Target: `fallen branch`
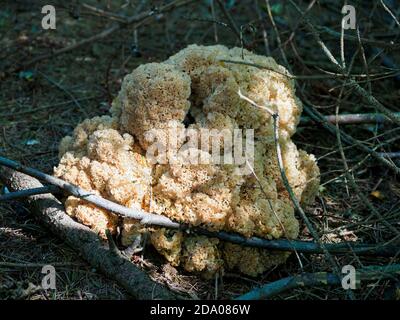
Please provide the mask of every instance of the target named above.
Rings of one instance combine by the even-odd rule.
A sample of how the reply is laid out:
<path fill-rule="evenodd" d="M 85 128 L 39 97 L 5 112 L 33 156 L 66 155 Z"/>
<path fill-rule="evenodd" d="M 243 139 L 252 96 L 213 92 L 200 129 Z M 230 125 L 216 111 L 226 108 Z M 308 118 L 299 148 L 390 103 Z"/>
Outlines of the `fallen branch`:
<path fill-rule="evenodd" d="M 383 123 L 391 123 L 391 120 L 382 114 L 376 113 L 367 113 L 365 114 L 342 114 L 337 116 L 333 115 L 324 116 L 324 121 L 333 124 L 337 123 L 342 125 L 351 124 L 360 124 Z M 317 122 L 310 117 L 301 117 L 300 121 L 300 125 L 306 125 L 310 124 Z M 400 116 L 400 113 L 397 112 L 396 114 Z M 316 121 L 319 123 L 322 121 Z"/>
<path fill-rule="evenodd" d="M 44 187 L 34 188 L 15 192 L 5 193 L 7 194 L 0 195 L 0 201 L 4 201 L 13 200 L 21 198 L 25 198 L 34 195 L 44 194 L 53 193 L 59 191 L 59 188 L 58 188 L 54 186 L 42 186 Z"/>
<path fill-rule="evenodd" d="M 400 152 L 381 152 L 379 153 L 382 157 L 394 159 L 395 158 L 400 158 Z"/>
<path fill-rule="evenodd" d="M 101 202 L 92 202 L 93 199 L 92 194 L 78 187 L 34 169 L 24 166 L 6 158 L 0 156 L 0 164 L 13 169 L 24 173 L 49 183 L 56 183 L 57 186 L 70 193 L 77 189 L 79 190 L 73 194 L 89 202 L 95 204 L 105 202 L 112 206 L 112 210 L 104 208 L 121 216 L 126 216 L 130 217 L 140 215 L 144 217 L 143 219 L 139 219 L 141 223 L 156 225 L 172 228 L 216 238 L 226 241 L 245 246 L 261 248 L 280 251 L 294 251 L 306 253 L 320 254 L 324 252 L 319 244 L 314 242 L 284 239 L 270 240 L 257 237 L 246 238 L 238 234 L 222 231 L 214 232 L 198 227 L 192 227 L 174 222 L 166 217 L 128 208 L 115 203 L 98 196 L 95 198 Z M 399 246 L 380 244 L 366 244 L 345 242 L 347 243 L 328 244 L 324 244 L 328 251 L 333 254 L 345 254 L 350 252 L 354 252 L 361 255 L 367 255 L 387 257 L 395 256 L 400 250 Z M 160 217 L 161 220 L 146 218 L 148 215 L 153 216 Z M 17 188 L 22 190 L 17 192 L 30 192 L 25 188 Z M 3 183 L 8 184 L 7 178 Z M 48 193 L 47 189 L 43 192 Z"/>
<path fill-rule="evenodd" d="M 332 286 L 341 285 L 342 281 L 339 277 L 331 273 L 321 272 L 316 273 L 306 273 L 281 279 L 262 286 L 251 291 L 235 299 L 238 300 L 255 300 L 266 299 L 289 290 L 302 287 L 326 286 L 330 285 Z M 395 275 L 400 275 L 400 264 L 392 264 L 394 265 L 382 266 L 370 266 L 356 271 L 357 277 L 356 281 L 386 279 L 391 278 Z"/>
<path fill-rule="evenodd" d="M 152 224 L 176 229 L 181 226 L 175 222 L 164 216 L 145 212 L 141 210 L 126 207 L 89 192 L 75 185 L 69 183 L 63 180 L 44 173 L 38 170 L 24 166 L 16 162 L 0 156 L 0 164 L 41 180 L 58 187 L 77 197 L 85 200 L 101 208 L 118 214 L 124 217 L 131 218 L 138 220 L 143 224 Z"/>
<path fill-rule="evenodd" d="M 158 283 L 155 283 L 146 273 L 136 266 L 129 260 L 121 255 L 117 255 L 109 250 L 108 246 L 103 244 L 96 233 L 89 228 L 75 221 L 69 216 L 65 212 L 62 204 L 51 194 L 29 196 L 26 200 L 32 211 L 37 218 L 56 235 L 67 243 L 81 254 L 83 258 L 89 262 L 94 267 L 126 289 L 128 293 L 138 299 L 175 299 L 179 297 L 174 293 Z M 37 180 L 25 174 L 9 169 L 0 170 L 0 179 L 5 182 L 10 189 L 16 191 L 42 187 L 42 184 Z"/>
<path fill-rule="evenodd" d="M 323 254 L 324 252 L 320 245 L 316 242 L 284 239 L 269 240 L 256 237 L 245 238 L 239 235 L 222 231 L 217 233 L 198 228 L 194 232 L 210 237 L 215 237 L 221 240 L 226 241 L 245 246 L 261 248 L 278 251 L 287 251 L 291 252 L 295 251 L 303 253 L 316 254 Z M 378 244 L 367 244 L 351 242 L 343 242 L 341 243 L 325 243 L 324 246 L 331 254 L 347 254 L 351 252 L 360 255 L 369 256 L 392 257 L 400 254 L 400 246 L 396 245 Z"/>

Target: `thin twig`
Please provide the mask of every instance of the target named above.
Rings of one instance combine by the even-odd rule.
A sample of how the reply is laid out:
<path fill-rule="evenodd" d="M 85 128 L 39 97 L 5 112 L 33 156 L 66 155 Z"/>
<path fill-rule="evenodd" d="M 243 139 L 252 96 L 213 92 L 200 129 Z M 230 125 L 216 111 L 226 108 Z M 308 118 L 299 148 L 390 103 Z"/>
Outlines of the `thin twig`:
<path fill-rule="evenodd" d="M 198 234 L 216 238 L 241 245 L 245 246 L 261 248 L 280 251 L 294 251 L 319 254 L 324 252 L 321 245 L 314 242 L 282 239 L 270 240 L 257 237 L 253 237 L 247 238 L 235 233 L 226 232 L 224 231 L 214 232 L 201 228 L 184 225 L 173 222 L 166 217 L 157 215 L 157 217 L 164 217 L 160 224 L 160 220 L 152 219 L 141 220 L 140 222 L 148 224 L 159 225 L 175 229 L 177 228 Z M 324 246 L 333 254 L 345 254 L 349 252 L 349 247 L 360 255 L 385 256 L 395 256 L 399 250 L 397 246 L 374 244 L 350 243 L 339 243 L 335 244 L 325 244 Z M 50 183 L 54 182 L 61 188 L 71 193 L 71 189 L 70 184 L 60 179 L 53 177 L 34 169 L 28 168 L 6 158 L 0 157 L 0 164 L 44 181 Z M 117 204 L 111 201 L 99 197 L 99 198 L 113 204 L 113 210 L 107 209 L 121 216 L 126 216 L 128 211 L 128 216 L 131 217 L 131 209 Z M 90 192 L 84 191 L 78 194 L 86 201 L 98 205 L 92 201 L 92 197 L 84 196 Z M 152 214 L 143 211 L 139 211 L 135 216 L 140 215 L 147 216 Z"/>
<path fill-rule="evenodd" d="M 2 195 L 0 195 L 0 201 L 7 201 L 12 200 L 29 197 L 29 196 L 43 194 L 51 193 L 55 193 L 59 191 L 60 189 L 54 186 L 45 186 L 43 187 L 30 189 L 14 192 L 7 193 Z"/>
<path fill-rule="evenodd" d="M 90 11 L 95 15 L 105 17 L 111 20 L 117 21 L 119 22 L 126 23 L 128 19 L 129 18 L 123 15 L 117 14 L 113 12 L 103 10 L 103 9 L 92 6 L 86 3 L 82 3 L 82 7 Z"/>
<path fill-rule="evenodd" d="M 172 228 L 180 228 L 179 224 L 164 216 L 145 212 L 144 211 L 132 208 L 128 208 L 96 195 L 83 189 L 78 186 L 69 183 L 63 180 L 44 173 L 38 170 L 24 166 L 16 162 L 0 156 L 0 164 L 20 172 L 24 173 L 58 187 L 79 198 L 83 199 L 104 209 L 119 214 L 124 217 L 133 218 L 138 220 L 143 224 L 152 224 Z"/>
<path fill-rule="evenodd" d="M 340 153 L 342 160 L 345 172 L 345 176 L 350 183 L 352 187 L 355 191 L 365 207 L 371 211 L 375 216 L 383 222 L 383 224 L 396 234 L 400 236 L 400 233 L 395 227 L 385 220 L 383 216 L 379 212 L 362 192 L 356 182 L 353 176 L 349 171 L 347 160 L 345 156 L 341 139 L 340 131 L 338 122 L 336 120 L 336 136 Z M 336 107 L 336 117 L 338 117 L 339 108 L 344 89 L 344 86 L 342 86 L 338 99 Z M 354 59 L 353 59 L 348 72 L 349 74 L 353 65 Z"/>
<path fill-rule="evenodd" d="M 342 125 L 351 124 L 366 124 L 377 123 L 381 124 L 386 123 L 391 123 L 393 122 L 382 114 L 378 113 L 366 113 L 364 114 L 341 114 L 336 117 L 336 115 L 329 115 L 323 117 L 325 121 L 333 124 L 338 123 Z M 311 124 L 316 122 L 309 117 L 304 116 L 300 118 L 300 125 L 306 125 Z M 400 117 L 400 111 L 394 114 L 398 114 Z"/>
<path fill-rule="evenodd" d="M 120 255 L 116 255 L 99 239 L 98 234 L 88 227 L 73 220 L 65 211 L 63 206 L 60 201 L 50 194 L 31 196 L 25 199 L 26 205 L 30 208 L 33 215 L 51 231 L 54 235 L 62 240 L 80 254 L 92 267 L 101 272 L 107 277 L 114 280 L 136 299 L 175 299 L 182 298 L 181 294 L 178 295 L 160 284 L 152 280 L 148 274 L 129 259 Z M 8 168 L 1 168 L 0 173 L 0 179 L 13 191 L 20 191 L 26 189 L 36 188 L 44 186 L 38 180 L 27 175 Z"/>
<path fill-rule="evenodd" d="M 400 45 L 399 43 L 387 42 L 372 39 L 366 38 L 361 38 L 362 42 L 365 43 L 379 47 L 395 50 L 399 49 Z M 341 35 L 341 33 L 333 30 L 325 26 L 315 26 L 316 29 L 320 32 L 325 33 L 330 36 L 335 38 L 340 39 Z M 357 36 L 356 36 L 345 34 L 344 39 L 350 41 L 358 42 L 359 40 Z"/>
<path fill-rule="evenodd" d="M 240 98 L 241 98 L 248 102 L 252 105 L 268 112 L 271 116 L 273 120 L 274 136 L 274 141 L 276 150 L 278 165 L 282 180 L 283 183 L 295 208 L 299 213 L 301 217 L 315 241 L 319 244 L 325 255 L 331 264 L 333 269 L 335 273 L 339 273 L 339 271 L 336 263 L 325 246 L 321 241 L 318 235 L 307 216 L 303 210 L 298 200 L 291 187 L 285 172 L 279 139 L 279 114 L 275 112 L 270 108 L 266 106 L 261 106 L 242 94 L 239 89 L 238 93 Z"/>
<path fill-rule="evenodd" d="M 211 0 L 210 3 L 212 18 L 215 22 L 217 20 L 216 17 L 215 7 L 214 4 L 214 0 Z M 214 35 L 215 44 L 216 43 L 218 43 L 218 27 L 216 23 L 213 23 Z"/>
<path fill-rule="evenodd" d="M 86 265 L 82 263 L 72 262 L 60 262 L 32 263 L 26 262 L 28 263 L 23 263 L 5 262 L 1 261 L 0 263 L 0 267 L 24 268 L 38 268 L 42 267 L 46 265 L 50 265 L 55 267 L 58 266 L 72 266 L 81 267 Z"/>
<path fill-rule="evenodd" d="M 24 110 L 23 110 L 16 112 L 0 113 L 0 118 L 7 117 L 13 117 L 22 115 L 27 114 L 34 113 L 48 109 L 60 106 L 68 105 L 68 104 L 72 103 L 85 101 L 93 99 L 100 97 L 101 96 L 91 96 L 89 97 L 76 99 L 74 102 L 74 100 L 64 101 L 57 103 L 42 106 L 35 108 Z"/>
<path fill-rule="evenodd" d="M 238 300 L 255 300 L 266 299 L 291 289 L 302 287 L 326 286 L 330 285 L 332 286 L 341 285 L 342 281 L 337 275 L 331 273 L 321 272 L 316 273 L 306 273 L 281 279 L 262 286 L 251 291 L 235 299 Z M 357 280 L 362 281 L 393 278 L 395 276 L 400 274 L 400 264 L 394 264 L 389 266 L 372 266 L 357 270 Z"/>
<path fill-rule="evenodd" d="M 122 255 L 117 246 L 116 243 L 115 243 L 111 233 L 110 230 L 106 229 L 105 231 L 107 239 L 109 245 L 109 249 L 115 256 L 119 257 L 123 256 Z"/>
<path fill-rule="evenodd" d="M 375 97 L 371 95 L 363 88 L 352 78 L 349 78 L 348 81 L 355 89 L 358 94 L 366 100 L 369 104 L 373 106 L 391 120 L 398 125 L 400 125 L 400 116 L 395 114 L 378 101 Z M 338 71 L 344 74 L 346 73 L 342 66 L 339 63 L 325 44 L 321 39 L 318 32 L 314 26 L 307 17 L 304 17 L 307 26 L 311 32 L 315 39 L 322 49 L 322 50 Z M 300 14 L 304 15 L 303 11 L 291 0 L 289 1 L 296 9 Z"/>
<path fill-rule="evenodd" d="M 270 210 L 272 211 L 280 226 L 284 232 L 284 235 L 288 240 L 290 244 L 291 239 L 289 237 L 286 229 L 273 206 L 265 190 L 264 189 L 262 184 L 256 173 L 253 168 L 247 160 L 246 161 L 246 162 L 250 169 L 258 184 L 260 189 L 264 195 L 267 199 L 269 206 Z M 303 264 L 299 255 L 295 248 L 294 247 L 294 251 L 299 263 L 301 269 L 303 270 Z"/>
<path fill-rule="evenodd" d="M 394 163 L 383 157 L 379 153 L 372 149 L 368 147 L 360 141 L 345 133 L 341 129 L 340 133 L 342 141 L 349 145 L 353 145 L 357 148 L 369 154 L 381 163 L 390 169 L 396 174 L 400 174 L 400 168 L 395 165 Z M 323 115 L 310 105 L 303 104 L 304 109 L 309 116 L 315 121 L 320 123 L 326 129 L 332 134 L 336 136 L 336 129 L 334 125 L 328 122 L 324 119 Z"/>
<path fill-rule="evenodd" d="M 286 77 L 290 79 L 303 80 L 312 80 L 329 79 L 341 77 L 348 77 L 342 74 L 330 72 L 329 73 L 325 71 L 327 74 L 303 75 L 294 75 L 289 73 L 285 73 L 274 69 L 268 66 L 263 65 L 241 60 L 242 61 L 223 59 L 218 60 L 227 63 L 238 64 L 250 66 L 261 69 L 264 69 L 281 75 Z M 368 75 L 360 74 L 353 74 L 352 77 L 365 77 L 369 78 Z M 398 73 L 387 72 L 382 74 L 388 76 L 393 76 Z M 379 73 L 374 80 L 378 80 L 382 78 L 378 78 Z"/>
<path fill-rule="evenodd" d="M 234 20 L 230 14 L 225 7 L 224 3 L 220 0 L 216 0 L 217 3 L 219 7 L 226 19 L 228 23 L 238 39 L 243 41 L 242 36 L 242 35 L 239 29 Z M 243 42 L 244 44 L 244 41 Z"/>
<path fill-rule="evenodd" d="M 379 154 L 383 157 L 388 158 L 400 158 L 400 152 L 380 152 Z"/>
<path fill-rule="evenodd" d="M 80 111 L 87 117 L 89 117 L 88 113 L 87 112 L 81 105 L 72 93 L 57 82 L 43 73 L 41 71 L 37 70 L 38 73 L 49 82 L 62 91 L 69 97 L 71 98 L 71 99 Z"/>
<path fill-rule="evenodd" d="M 279 32 L 273 17 L 271 8 L 269 0 L 265 0 L 266 5 L 268 14 L 270 20 L 277 39 L 278 45 L 280 51 L 286 67 L 290 66 L 284 50 L 283 47 Z"/>
<path fill-rule="evenodd" d="M 268 38 L 268 34 L 266 29 L 265 22 L 261 13 L 260 7 L 259 0 L 255 0 L 255 6 L 258 17 L 261 23 L 263 40 L 265 49 L 266 56 L 270 56 L 271 55 Z"/>
<path fill-rule="evenodd" d="M 380 0 L 380 2 L 385 10 L 385 11 L 389 13 L 389 14 L 393 19 L 397 25 L 398 26 L 400 27 L 400 23 L 399 21 L 389 8 L 384 2 L 383 0 Z"/>

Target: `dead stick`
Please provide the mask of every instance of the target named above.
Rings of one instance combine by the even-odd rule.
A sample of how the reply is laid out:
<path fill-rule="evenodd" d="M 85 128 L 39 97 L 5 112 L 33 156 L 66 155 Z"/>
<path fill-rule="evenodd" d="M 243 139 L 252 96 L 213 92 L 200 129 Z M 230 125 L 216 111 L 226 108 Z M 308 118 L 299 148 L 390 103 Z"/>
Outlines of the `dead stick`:
<path fill-rule="evenodd" d="M 294 276 L 287 277 L 267 284 L 257 288 L 235 299 L 238 300 L 257 300 L 269 298 L 278 294 L 282 293 L 291 289 L 309 287 L 333 285 L 341 285 L 342 281 L 338 276 L 331 273 L 321 272 L 316 273 L 306 273 Z M 369 280 L 388 279 L 400 274 L 400 264 L 392 264 L 394 265 L 382 266 L 372 266 L 357 270 L 358 280 Z"/>
<path fill-rule="evenodd" d="M 344 114 L 338 115 L 337 119 L 337 123 L 342 125 L 351 124 L 359 124 L 382 123 L 391 123 L 392 121 L 382 114 L 378 113 L 367 113 L 365 114 Z M 317 122 L 309 117 L 301 117 L 300 121 L 300 125 L 306 125 L 311 124 Z M 324 116 L 324 120 L 329 123 L 336 124 L 336 115 L 327 115 L 329 116 Z M 400 115 L 400 113 L 396 112 L 394 114 Z"/>
<path fill-rule="evenodd" d="M 380 152 L 379 154 L 383 157 L 388 158 L 392 158 L 392 159 L 396 158 L 400 158 L 400 152 Z"/>
<path fill-rule="evenodd" d="M 338 274 L 338 268 L 336 263 L 327 249 L 324 243 L 322 243 L 320 239 L 318 234 L 314 228 L 311 222 L 303 210 L 298 200 L 291 187 L 285 172 L 281 150 L 279 135 L 279 114 L 276 112 L 274 112 L 270 105 L 259 105 L 252 100 L 241 93 L 239 88 L 238 93 L 240 98 L 246 101 L 255 107 L 263 110 L 269 114 L 273 118 L 274 140 L 275 148 L 277 159 L 279 169 L 282 181 L 296 210 L 300 214 L 310 233 L 314 239 L 319 245 L 326 257 L 330 263 L 334 271 Z"/>
<path fill-rule="evenodd" d="M 82 3 L 82 7 L 89 10 L 93 15 L 95 15 L 105 17 L 110 19 L 111 20 L 115 20 L 121 22 L 127 22 L 128 17 L 111 12 L 103 10 L 103 9 L 92 6 L 86 3 Z"/>
<path fill-rule="evenodd" d="M 58 192 L 59 190 L 60 189 L 54 186 L 42 186 L 44 187 L 30 189 L 7 193 L 2 195 L 0 195 L 0 201 L 6 201 L 13 200 L 21 198 L 25 198 L 34 195 L 51 193 Z"/>
<path fill-rule="evenodd" d="M 231 30 L 233 30 L 236 36 L 239 40 L 243 41 L 241 32 L 237 26 L 234 20 L 230 14 L 225 7 L 225 5 L 221 0 L 217 0 L 217 3 L 224 16 L 228 22 L 230 26 Z"/>
<path fill-rule="evenodd" d="M 194 232 L 210 237 L 215 237 L 221 240 L 226 241 L 245 246 L 268 249 L 278 251 L 287 251 L 291 252 L 295 251 L 303 253 L 316 254 L 323 254 L 324 252 L 320 245 L 316 242 L 284 239 L 269 240 L 255 237 L 246 238 L 236 234 L 222 231 L 217 233 L 198 228 Z M 324 244 L 327 250 L 332 254 L 348 254 L 349 252 L 353 252 L 359 255 L 370 256 L 392 257 L 398 255 L 400 252 L 400 245 L 374 244 L 369 244 L 344 242 L 342 243 L 326 243 Z"/>
<path fill-rule="evenodd" d="M 284 239 L 270 240 L 257 237 L 252 237 L 246 238 L 238 234 L 224 231 L 212 232 L 202 228 L 193 227 L 183 224 L 179 224 L 170 220 L 166 217 L 156 215 L 162 217 L 171 221 L 170 228 L 178 228 L 187 232 L 191 232 L 215 238 L 245 246 L 254 247 L 280 251 L 295 251 L 307 253 L 313 253 L 318 254 L 324 252 L 318 243 L 306 241 L 292 240 Z M 343 254 L 347 253 L 351 250 L 361 255 L 384 256 L 394 256 L 399 252 L 400 247 L 382 244 L 366 244 L 345 242 L 336 244 L 324 244 L 331 254 Z M 0 156 L 0 164 L 13 169 L 27 174 L 39 179 L 43 179 L 50 183 L 56 179 L 58 186 L 70 193 L 72 185 L 72 190 L 77 187 L 66 182 L 31 168 L 24 166 L 6 158 Z M 106 201 L 113 206 L 114 213 L 122 216 L 126 215 L 126 210 L 130 209 L 98 196 L 101 201 Z M 94 204 L 91 200 L 93 198 L 86 196 L 89 192 L 79 188 L 81 192 L 75 194 L 85 200 Z M 154 220 L 149 224 L 157 225 L 158 220 Z M 147 215 L 151 214 L 140 210 L 140 214 Z M 163 219 L 161 226 L 168 227 Z M 61 187 L 66 184 L 71 186 L 67 188 Z M 25 189 L 20 192 L 29 192 Z M 7 185 L 7 179 L 3 182 Z"/>
<path fill-rule="evenodd" d="M 177 223 L 164 216 L 150 213 L 140 210 L 126 207 L 89 192 L 75 185 L 69 183 L 63 180 L 44 173 L 36 169 L 30 168 L 11 160 L 0 156 L 0 164 L 39 179 L 56 186 L 79 198 L 83 199 L 104 209 L 118 214 L 124 217 L 132 218 L 138 220 L 143 224 L 153 224 L 176 229 L 181 226 Z"/>
<path fill-rule="evenodd" d="M 99 270 L 108 277 L 113 279 L 133 296 L 138 299 L 176 299 L 178 296 L 163 286 L 155 282 L 143 271 L 126 258 L 117 255 L 109 250 L 108 246 L 104 245 L 96 233 L 89 228 L 75 221 L 65 213 L 63 206 L 53 195 L 49 194 L 29 196 L 26 200 L 32 211 L 37 218 L 56 235 L 67 243 L 81 254 L 83 258 L 89 262 L 93 267 Z M 43 186 L 39 181 L 25 174 L 9 169 L 0 170 L 0 178 L 5 181 L 11 190 L 18 191 L 35 188 L 39 188 Z"/>

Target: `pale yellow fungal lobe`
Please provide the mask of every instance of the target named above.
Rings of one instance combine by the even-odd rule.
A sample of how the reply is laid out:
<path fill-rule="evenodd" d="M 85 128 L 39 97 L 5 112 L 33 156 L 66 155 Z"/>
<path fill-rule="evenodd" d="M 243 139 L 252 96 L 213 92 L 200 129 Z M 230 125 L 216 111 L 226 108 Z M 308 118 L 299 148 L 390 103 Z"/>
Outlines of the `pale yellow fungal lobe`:
<path fill-rule="evenodd" d="M 150 211 L 193 226 L 202 226 L 210 230 L 235 232 L 247 237 L 256 236 L 268 239 L 286 238 L 295 239 L 299 232 L 299 223 L 295 216 L 293 205 L 282 181 L 277 162 L 271 114 L 253 106 L 239 96 L 238 91 L 258 104 L 267 106 L 279 115 L 279 130 L 284 168 L 290 184 L 297 198 L 305 205 L 312 203 L 319 187 L 319 170 L 314 156 L 298 149 L 291 139 L 296 130 L 303 107 L 295 94 L 294 82 L 285 68 L 277 64 L 273 58 L 257 55 L 245 50 L 238 48 L 229 49 L 221 45 L 213 46 L 191 45 L 161 63 L 152 63 L 141 65 L 125 77 L 121 89 L 112 106 L 111 115 L 86 120 L 77 126 L 72 135 L 63 139 L 60 144 L 60 162 L 54 172 L 56 176 L 125 206 Z M 256 276 L 277 265 L 285 262 L 289 254 L 240 246 L 205 237 L 159 228 L 145 228 L 133 219 L 123 219 L 120 228 L 122 245 L 129 246 L 139 234 L 149 232 L 151 245 L 172 265 L 209 277 L 226 269 L 235 269 L 247 275 Z M 237 164 L 194 163 L 190 160 L 201 158 L 208 159 L 209 154 L 202 149 L 201 141 L 208 133 L 206 146 L 212 147 L 212 139 L 221 139 L 213 130 L 224 130 L 231 132 L 235 129 L 254 129 L 254 159 L 250 173 L 243 176 Z M 114 215 L 70 196 L 65 203 L 67 213 L 105 237 L 106 228 L 117 233 L 119 221 Z M 167 163 L 157 163 L 145 156 L 154 151 L 154 141 L 168 150 L 166 154 Z M 173 144 L 179 153 L 169 152 Z M 255 64 L 264 68 L 229 61 Z M 156 153 L 155 158 L 162 156 Z"/>

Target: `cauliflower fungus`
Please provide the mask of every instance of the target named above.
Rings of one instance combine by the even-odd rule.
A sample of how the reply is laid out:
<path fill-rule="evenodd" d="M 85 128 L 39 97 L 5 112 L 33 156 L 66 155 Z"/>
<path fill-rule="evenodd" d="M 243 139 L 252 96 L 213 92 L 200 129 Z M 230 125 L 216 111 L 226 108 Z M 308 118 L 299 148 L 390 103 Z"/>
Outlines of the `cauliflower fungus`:
<path fill-rule="evenodd" d="M 239 97 L 238 90 L 260 105 L 267 105 L 279 114 L 280 141 L 284 165 L 289 182 L 303 205 L 311 204 L 319 187 L 319 171 L 314 156 L 298 149 L 291 139 L 296 130 L 302 109 L 301 103 L 295 95 L 294 83 L 286 69 L 276 63 L 273 58 L 256 55 L 244 49 L 244 61 L 266 67 L 261 69 L 254 66 L 229 62 L 242 60 L 242 48 L 229 49 L 222 45 L 210 46 L 190 45 L 162 63 L 151 63 L 140 66 L 125 77 L 121 89 L 112 106 L 111 115 L 85 120 L 75 128 L 72 136 L 65 137 L 60 143 L 60 162 L 54 172 L 56 176 L 125 206 L 150 211 L 193 226 L 201 226 L 214 231 L 222 230 L 236 232 L 246 237 L 256 236 L 268 239 L 284 238 L 295 239 L 300 230 L 292 204 L 280 177 L 273 138 L 273 124 L 271 115 L 264 110 L 258 109 Z M 288 253 L 276 252 L 226 243 L 219 240 L 162 228 L 142 226 L 133 219 L 117 219 L 113 214 L 71 196 L 65 202 L 66 212 L 104 237 L 106 228 L 115 234 L 120 229 L 122 245 L 129 246 L 140 233 L 149 232 L 152 245 L 171 264 L 208 277 L 224 269 L 236 269 L 245 274 L 255 276 L 286 260 Z M 194 143 L 188 145 L 188 140 L 204 140 L 213 129 L 223 130 L 254 129 L 254 156 L 250 173 L 243 174 L 234 163 L 221 163 L 188 161 L 188 158 L 202 157 L 209 161 L 209 154 Z M 190 132 L 201 131 L 200 137 L 191 137 Z M 157 140 L 158 151 L 152 149 Z M 150 151 L 153 157 L 147 157 Z"/>

